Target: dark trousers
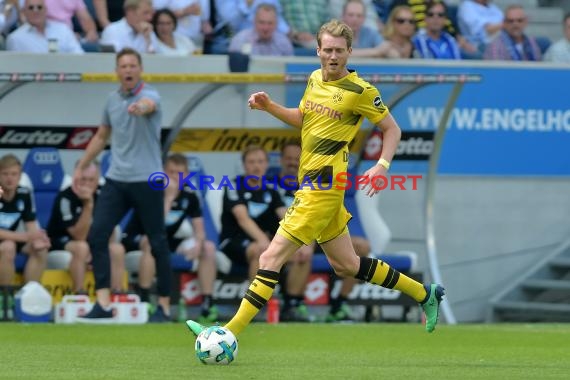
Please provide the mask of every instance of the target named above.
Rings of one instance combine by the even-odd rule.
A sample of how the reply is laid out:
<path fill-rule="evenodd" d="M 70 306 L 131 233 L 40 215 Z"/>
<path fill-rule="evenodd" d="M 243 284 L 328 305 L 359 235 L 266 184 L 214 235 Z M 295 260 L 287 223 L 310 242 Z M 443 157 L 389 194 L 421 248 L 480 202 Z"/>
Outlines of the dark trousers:
<path fill-rule="evenodd" d="M 91 250 L 96 289 L 110 288 L 110 269 L 109 240 L 115 227 L 130 209 L 134 209 L 134 214 L 139 217 L 145 235 L 147 235 L 156 264 L 157 282 L 157 291 L 159 296 L 170 296 L 171 272 L 169 249 L 166 235 L 165 224 L 163 192 L 151 189 L 147 182 L 138 182 L 132 183 L 120 182 L 107 179 L 96 202 L 92 224 L 87 239 Z"/>

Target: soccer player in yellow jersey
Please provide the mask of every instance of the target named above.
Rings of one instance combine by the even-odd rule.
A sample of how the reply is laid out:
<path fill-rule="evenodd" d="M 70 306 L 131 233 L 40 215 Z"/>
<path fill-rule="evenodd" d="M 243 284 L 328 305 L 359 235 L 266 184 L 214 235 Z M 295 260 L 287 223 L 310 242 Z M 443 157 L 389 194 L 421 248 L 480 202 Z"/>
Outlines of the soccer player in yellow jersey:
<path fill-rule="evenodd" d="M 322 26 L 317 36 L 318 46 L 317 51 L 322 67 L 311 74 L 303 97 L 298 108 L 287 108 L 272 101 L 266 92 L 258 92 L 250 95 L 249 108 L 265 111 L 282 121 L 302 130 L 302 148 L 299 175 L 300 189 L 295 193 L 295 197 L 270 245 L 260 256 L 257 275 L 247 291 L 235 316 L 225 326 L 236 335 L 244 329 L 270 298 L 278 281 L 280 269 L 301 246 L 309 244 L 315 240 L 320 244 L 336 274 L 342 277 L 352 277 L 405 293 L 421 304 L 426 317 L 426 330 L 432 333 L 437 323 L 439 306 L 445 290 L 437 284 L 424 285 L 398 272 L 380 260 L 356 255 L 348 231 L 347 224 L 351 217 L 343 205 L 344 193 L 344 182 L 337 183 L 337 174 L 346 172 L 349 151 L 348 144 L 355 137 L 365 117 L 382 130 L 384 136 L 382 156 L 377 164 L 363 174 L 369 178 L 386 176 L 401 136 L 401 131 L 381 99 L 379 92 L 376 88 L 358 77 L 357 73 L 347 69 L 347 61 L 352 49 L 352 31 L 347 25 L 337 20 L 332 20 Z M 363 189 L 369 197 L 378 193 L 381 184 L 379 179 L 374 185 L 370 183 Z M 195 335 L 199 334 L 205 327 L 189 319 L 186 324 Z"/>

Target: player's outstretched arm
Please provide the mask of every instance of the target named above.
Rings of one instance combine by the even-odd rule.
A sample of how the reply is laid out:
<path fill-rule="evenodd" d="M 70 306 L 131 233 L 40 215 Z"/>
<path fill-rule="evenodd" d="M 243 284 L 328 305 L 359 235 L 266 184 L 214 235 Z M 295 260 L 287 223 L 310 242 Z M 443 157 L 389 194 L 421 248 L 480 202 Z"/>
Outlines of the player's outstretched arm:
<path fill-rule="evenodd" d="M 262 110 L 267 112 L 278 119 L 296 128 L 301 128 L 303 120 L 303 115 L 298 108 L 288 108 L 272 101 L 267 93 L 263 92 L 252 93 L 248 101 L 250 109 Z"/>

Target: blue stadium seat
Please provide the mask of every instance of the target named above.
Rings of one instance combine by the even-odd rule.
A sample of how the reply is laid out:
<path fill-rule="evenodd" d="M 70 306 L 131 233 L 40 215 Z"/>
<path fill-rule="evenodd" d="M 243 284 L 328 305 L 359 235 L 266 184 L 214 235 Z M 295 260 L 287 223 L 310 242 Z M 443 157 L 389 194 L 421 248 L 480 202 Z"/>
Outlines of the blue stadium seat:
<path fill-rule="evenodd" d="M 537 36 L 539 37 L 535 37 L 536 42 L 540 49 L 542 55 L 543 54 L 544 55 L 550 46 L 551 45 L 551 41 L 548 37 L 542 36 Z"/>
<path fill-rule="evenodd" d="M 65 175 L 58 150 L 54 148 L 45 147 L 31 148 L 23 165 L 23 171 L 27 174 L 31 181 L 33 188 L 38 220 L 42 228 L 46 228 L 48 223 L 53 203 L 59 191 Z"/>
<path fill-rule="evenodd" d="M 26 262 L 27 264 L 28 256 L 26 255 L 21 253 L 17 253 L 16 255 L 15 262 L 15 269 L 17 273 L 23 273 L 25 268 Z"/>

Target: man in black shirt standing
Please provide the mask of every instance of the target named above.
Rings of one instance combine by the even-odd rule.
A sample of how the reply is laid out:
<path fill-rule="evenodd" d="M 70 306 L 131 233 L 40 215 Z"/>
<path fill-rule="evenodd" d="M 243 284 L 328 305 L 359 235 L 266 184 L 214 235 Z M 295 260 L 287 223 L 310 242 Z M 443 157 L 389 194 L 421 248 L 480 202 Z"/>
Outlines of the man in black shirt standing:
<path fill-rule="evenodd" d="M 35 208 L 30 190 L 19 186 L 22 170 L 22 165 L 18 158 L 11 153 L 0 158 L 0 185 L 3 190 L 0 199 L 0 286 L 13 286 L 15 276 L 15 257 L 17 252 L 22 252 L 28 256 L 24 274 L 24 282 L 33 281 L 39 282 L 47 262 L 47 254 L 50 247 L 50 242 L 45 232 L 40 229 L 36 220 Z M 24 222 L 25 232 L 17 231 L 20 222 Z"/>
<path fill-rule="evenodd" d="M 218 320 L 218 308 L 214 305 L 213 290 L 217 272 L 216 261 L 216 245 L 211 241 L 206 239 L 201 203 L 197 195 L 187 187 L 180 189 L 179 180 L 181 173 L 186 177 L 188 173 L 188 163 L 186 157 L 181 154 L 172 154 L 166 160 L 164 171 L 169 178 L 169 184 L 164 191 L 166 232 L 170 251 L 185 256 L 188 261 L 193 261 L 193 270 L 197 270 L 198 280 L 202 297 L 201 314 L 198 319 L 204 323 L 212 323 Z M 151 247 L 144 233 L 138 216 L 134 214 L 125 230 L 123 242 L 128 251 L 140 249 L 143 253 L 140 260 L 138 278 L 139 293 L 143 302 L 149 302 L 150 289 L 155 276 L 155 260 L 151 253 Z M 183 236 L 179 235 L 183 223 L 187 218 L 191 222 L 192 236 Z"/>

